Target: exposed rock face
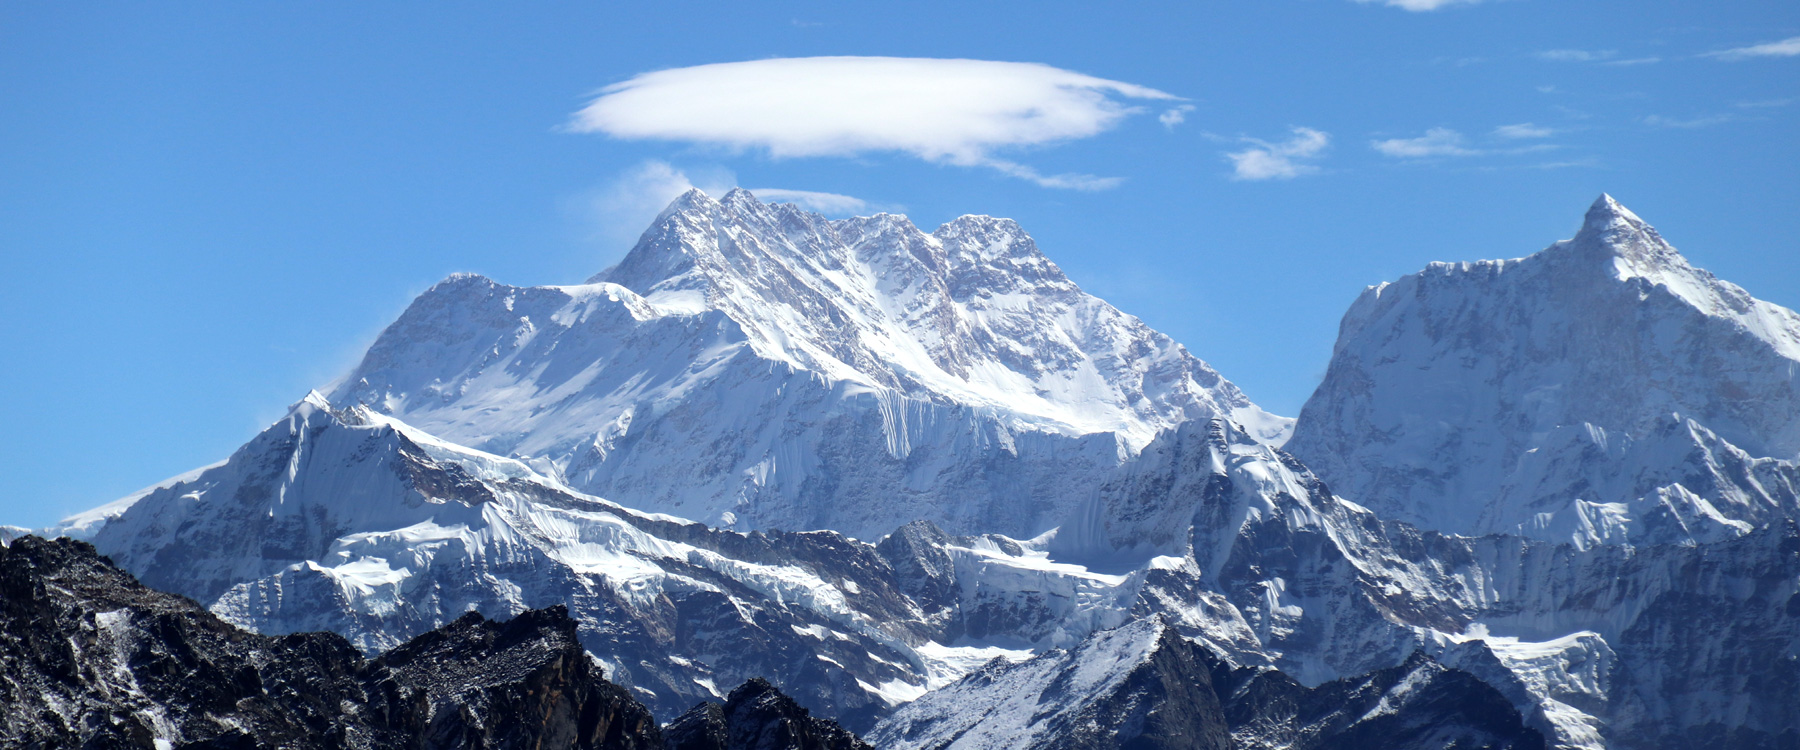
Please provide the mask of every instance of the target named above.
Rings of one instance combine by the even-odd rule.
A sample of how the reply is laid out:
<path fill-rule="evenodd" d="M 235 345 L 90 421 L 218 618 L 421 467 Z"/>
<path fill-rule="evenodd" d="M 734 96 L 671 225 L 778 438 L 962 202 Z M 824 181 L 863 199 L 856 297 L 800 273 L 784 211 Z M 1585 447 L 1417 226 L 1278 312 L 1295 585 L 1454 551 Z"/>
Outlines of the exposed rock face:
<path fill-rule="evenodd" d="M 870 746 L 831 720 L 816 718 L 763 679 L 754 679 L 734 689 L 724 704 L 704 703 L 696 706 L 670 724 L 665 731 L 669 750 L 871 750 Z"/>
<path fill-rule="evenodd" d="M 452 277 L 423 294 L 372 346 L 363 362 L 327 396 L 341 407 L 360 403 L 450 441 L 520 460 L 574 488 L 631 506 L 739 529 L 829 529 L 870 540 L 921 517 L 958 533 L 992 532 L 1027 538 L 1046 530 L 1104 474 L 1166 427 L 1191 418 L 1229 417 L 1270 438 L 1285 436 L 1289 420 L 1268 415 L 1182 346 L 1078 288 L 1013 221 L 968 215 L 927 234 L 899 215 L 830 221 L 787 205 L 763 204 L 741 189 L 716 200 L 695 191 L 676 200 L 619 265 L 578 286 L 518 288 L 471 276 Z"/>
<path fill-rule="evenodd" d="M 1458 534 L 1511 533 L 1588 545 L 1722 541 L 1779 519 L 1796 517 L 1800 495 L 1800 314 L 1750 297 L 1744 290 L 1691 266 L 1652 227 L 1605 195 L 1589 211 L 1578 235 L 1524 259 L 1433 265 L 1421 273 L 1369 288 L 1346 314 L 1325 380 L 1304 408 L 1287 447 L 1343 495 L 1389 518 Z"/>
<path fill-rule="evenodd" d="M 1097 632 L 1073 650 L 1048 652 L 1024 663 L 996 662 L 897 711 L 875 729 L 870 738 L 881 748 L 931 750 L 1007 748 L 1026 750 L 1129 748 L 1136 750 L 1205 750 L 1235 748 L 1477 748 L 1532 750 L 1545 747 L 1543 735 L 1527 727 L 1504 696 L 1471 675 L 1443 667 L 1418 654 L 1400 666 L 1308 689 L 1272 668 L 1236 667 L 1155 620 L 1142 620 L 1115 630 Z"/>
<path fill-rule="evenodd" d="M 81 542 L 24 537 L 0 549 L 0 671 L 0 734 L 31 747 L 126 747 L 441 748 L 661 748 L 657 723 L 626 691 L 605 681 L 575 641 L 575 624 L 559 609 L 533 612 L 503 624 L 472 614 L 371 662 L 335 634 L 313 633 L 273 638 L 246 632 L 223 622 L 188 599 L 146 589 Z"/>

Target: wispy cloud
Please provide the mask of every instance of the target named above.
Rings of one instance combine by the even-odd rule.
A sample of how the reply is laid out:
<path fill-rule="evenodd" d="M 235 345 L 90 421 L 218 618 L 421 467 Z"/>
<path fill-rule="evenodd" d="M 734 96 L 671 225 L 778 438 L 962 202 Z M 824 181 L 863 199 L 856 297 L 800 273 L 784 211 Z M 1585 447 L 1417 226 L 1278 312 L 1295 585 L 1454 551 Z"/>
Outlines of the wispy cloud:
<path fill-rule="evenodd" d="M 661 160 L 647 160 L 619 175 L 603 186 L 580 196 L 572 206 L 580 219 L 591 227 L 592 238 L 611 248 L 628 248 L 673 199 L 689 190 L 697 188 L 717 198 L 736 187 L 736 176 L 729 170 L 717 166 L 683 169 Z M 818 213 L 836 216 L 852 215 L 871 210 L 900 210 L 890 206 L 873 206 L 863 199 L 835 193 L 777 188 L 755 188 L 750 191 L 763 201 L 791 203 Z"/>
<path fill-rule="evenodd" d="M 1672 118 L 1659 115 L 1651 115 L 1642 119 L 1644 123 L 1654 127 L 1684 129 L 1698 129 L 1727 123 L 1736 120 L 1736 116 L 1729 114 L 1716 114 L 1684 119 L 1680 118 Z"/>
<path fill-rule="evenodd" d="M 1736 61 L 1756 58 L 1800 56 L 1800 36 L 1778 41 L 1706 53 L 1700 55 L 1728 61 Z"/>
<path fill-rule="evenodd" d="M 1535 56 L 1542 60 L 1558 62 L 1596 62 L 1608 60 L 1617 56 L 1617 50 L 1603 50 L 1555 49 L 1537 52 Z"/>
<path fill-rule="evenodd" d="M 1540 126 L 1530 123 L 1509 124 L 1496 127 L 1493 133 L 1496 137 L 1512 140 L 1545 138 L 1554 135 L 1557 131 L 1552 128 Z"/>
<path fill-rule="evenodd" d="M 1750 101 L 1742 101 L 1736 102 L 1734 106 L 1744 109 L 1763 109 L 1783 107 L 1793 103 L 1797 100 L 1793 98 L 1783 98 L 1779 99 L 1760 100 Z"/>
<path fill-rule="evenodd" d="M 1393 157 L 1410 159 L 1436 157 L 1478 155 L 1479 151 L 1467 148 L 1463 145 L 1465 140 L 1462 134 L 1449 128 L 1431 128 L 1423 136 L 1415 138 L 1401 138 L 1371 141 L 1371 147 L 1382 154 Z"/>
<path fill-rule="evenodd" d="M 1248 138 L 1241 140 L 1253 146 L 1240 151 L 1226 153 L 1225 157 L 1234 167 L 1234 179 L 1253 181 L 1276 179 L 1288 179 L 1320 171 L 1310 160 L 1317 158 L 1330 144 L 1330 134 L 1311 128 L 1293 127 L 1291 138 L 1280 142 L 1270 142 Z"/>
<path fill-rule="evenodd" d="M 1182 105 L 1165 110 L 1157 119 L 1166 127 L 1172 130 L 1177 125 L 1185 122 L 1187 113 L 1195 109 L 1194 105 Z"/>
<path fill-rule="evenodd" d="M 1662 57 L 1652 56 L 1617 60 L 1609 60 L 1602 63 L 1603 65 L 1619 67 L 1625 67 L 1652 64 L 1658 63 L 1662 61 Z"/>
<path fill-rule="evenodd" d="M 771 188 L 750 188 L 750 192 L 765 202 L 790 203 L 821 214 L 840 216 L 857 214 L 866 211 L 869 207 L 867 202 L 853 196 L 824 192 Z"/>
<path fill-rule="evenodd" d="M 649 72 L 608 87 L 570 119 L 569 130 L 628 139 L 657 139 L 763 151 L 776 158 L 844 157 L 883 152 L 907 154 L 933 163 L 985 167 L 1047 187 L 1100 190 L 1117 184 L 1119 179 L 1080 174 L 1044 175 L 1033 168 L 995 155 L 1007 149 L 1054 144 L 1098 135 L 1144 109 L 1132 101 L 1177 101 L 1179 97 L 1144 86 L 1094 77 L 1041 64 L 958 59 L 863 57 L 778 58 Z"/>
<path fill-rule="evenodd" d="M 1356 2 L 1366 4 L 1378 2 L 1389 7 L 1397 7 L 1408 11 L 1419 12 L 1432 11 L 1456 5 L 1472 5 L 1483 1 L 1481 0 L 1356 0 Z"/>
<path fill-rule="evenodd" d="M 626 249 L 674 198 L 697 187 L 710 194 L 721 195 L 735 185 L 735 177 L 730 171 L 717 168 L 703 170 L 694 175 L 661 160 L 648 160 L 619 175 L 604 186 L 581 196 L 575 208 L 583 221 L 591 226 L 593 238 L 611 248 Z"/>

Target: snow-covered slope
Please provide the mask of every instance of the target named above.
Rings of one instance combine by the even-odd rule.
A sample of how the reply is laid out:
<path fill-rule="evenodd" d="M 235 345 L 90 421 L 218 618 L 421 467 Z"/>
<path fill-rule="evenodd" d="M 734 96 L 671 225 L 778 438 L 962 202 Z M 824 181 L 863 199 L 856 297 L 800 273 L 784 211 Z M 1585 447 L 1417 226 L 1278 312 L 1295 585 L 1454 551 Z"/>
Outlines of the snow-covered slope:
<path fill-rule="evenodd" d="M 831 529 L 869 538 L 921 517 L 955 530 L 1035 535 L 1162 429 L 1190 418 L 1228 417 L 1266 439 L 1284 439 L 1289 420 L 1268 415 L 1183 347 L 1075 286 L 1012 220 L 966 215 L 927 235 L 899 215 L 831 220 L 737 190 L 717 201 L 695 190 L 675 200 L 621 263 L 580 286 L 517 288 L 470 276 L 451 277 L 420 297 L 329 396 L 333 403 L 366 405 L 453 442 L 518 458 L 576 488 L 634 507 L 743 528 Z"/>
<path fill-rule="evenodd" d="M 1388 517 L 1454 533 L 1512 532 L 1584 545 L 1722 540 L 1797 513 L 1795 456 L 1800 456 L 1800 316 L 1691 266 L 1647 224 L 1606 195 L 1590 208 L 1579 234 L 1525 259 L 1434 265 L 1420 273 L 1367 289 L 1345 316 L 1327 377 L 1303 410 L 1287 449 L 1307 462 L 1341 494 Z"/>
<path fill-rule="evenodd" d="M 1390 749 L 1483 748 L 1525 750 L 1546 747 L 1543 735 L 1524 726 L 1516 710 L 1496 691 L 1468 674 L 1448 669 L 1419 654 L 1400 666 L 1309 689 L 1270 668 L 1234 667 L 1202 647 L 1187 642 L 1158 619 L 1152 618 L 1094 634 L 1071 650 L 1052 650 L 1022 664 L 996 662 L 903 708 L 877 726 L 869 737 L 877 746 L 899 750 L 1058 750 L 1066 748 L 1132 748 L 1140 750 L 1202 750 L 1236 748 L 1288 748 L 1292 750 L 1374 747 Z"/>

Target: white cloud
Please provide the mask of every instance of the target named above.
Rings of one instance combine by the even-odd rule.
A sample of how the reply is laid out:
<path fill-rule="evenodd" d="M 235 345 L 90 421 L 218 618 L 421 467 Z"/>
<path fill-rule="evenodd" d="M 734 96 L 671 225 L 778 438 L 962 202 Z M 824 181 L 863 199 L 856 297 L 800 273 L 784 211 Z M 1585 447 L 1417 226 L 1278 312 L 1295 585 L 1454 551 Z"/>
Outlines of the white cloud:
<path fill-rule="evenodd" d="M 1764 57 L 1787 57 L 1800 56 L 1800 35 L 1779 41 L 1731 49 L 1703 54 L 1702 56 L 1732 61 Z"/>
<path fill-rule="evenodd" d="M 1194 105 L 1181 105 L 1176 107 L 1168 109 L 1158 116 L 1158 120 L 1166 127 L 1172 130 L 1177 125 L 1185 122 L 1187 113 L 1195 109 Z"/>
<path fill-rule="evenodd" d="M 1518 123 L 1520 124 L 1504 125 L 1495 128 L 1494 135 L 1506 139 L 1531 139 L 1548 137 L 1555 134 L 1556 130 L 1548 127 L 1538 126 L 1532 123 Z"/>
<path fill-rule="evenodd" d="M 643 74 L 601 90 L 595 99 L 572 116 L 568 129 L 626 139 L 659 139 L 765 151 L 773 157 L 845 157 L 877 152 L 898 152 L 936 163 L 986 167 L 1049 187 L 1096 189 L 1117 184 L 1118 179 L 1079 175 L 1047 175 L 995 155 L 1004 149 L 1046 145 L 1093 136 L 1144 110 L 1130 100 L 1172 101 L 1178 97 L 1147 87 L 1085 75 L 1041 64 L 958 59 L 863 57 L 818 57 L 773 59 L 678 68 Z"/>
<path fill-rule="evenodd" d="M 1297 176 L 1317 172 L 1319 168 L 1306 162 L 1322 153 L 1329 144 L 1329 134 L 1311 128 L 1295 127 L 1292 131 L 1293 137 L 1283 142 L 1273 143 L 1247 138 L 1242 140 L 1254 145 L 1250 149 L 1224 154 L 1234 167 L 1234 178 L 1240 180 L 1290 179 Z"/>
<path fill-rule="evenodd" d="M 1365 4 L 1375 2 L 1379 2 L 1386 6 L 1401 8 L 1408 11 L 1418 12 L 1431 11 L 1455 5 L 1470 5 L 1478 3 L 1483 0 L 1355 0 Z"/>
<path fill-rule="evenodd" d="M 749 191 L 764 202 L 776 202 L 791 203 L 814 212 L 829 215 L 853 215 L 867 210 L 868 206 L 867 201 L 851 196 L 833 193 L 773 188 L 753 188 Z"/>
<path fill-rule="evenodd" d="M 1393 139 L 1372 141 L 1371 146 L 1377 151 L 1388 156 L 1403 158 L 1421 158 L 1441 156 L 1472 156 L 1480 152 L 1463 147 L 1463 135 L 1454 130 L 1446 128 L 1433 128 L 1428 130 L 1424 136 L 1408 139 Z"/>
<path fill-rule="evenodd" d="M 1616 50 L 1606 50 L 1594 51 L 1574 49 L 1557 49 L 1541 51 L 1535 54 L 1540 59 L 1549 61 L 1566 62 L 1597 62 L 1610 59 L 1618 55 Z"/>
<path fill-rule="evenodd" d="M 1655 127 L 1687 129 L 1697 129 L 1731 122 L 1738 118 L 1730 114 L 1720 114 L 1716 115 L 1703 116 L 1687 119 L 1673 118 L 1657 115 L 1651 115 L 1642 119 L 1645 124 Z"/>
<path fill-rule="evenodd" d="M 1662 61 L 1662 57 L 1652 56 L 1646 57 L 1618 60 L 1612 60 L 1601 63 L 1604 65 L 1619 67 L 1635 66 L 1658 63 Z"/>

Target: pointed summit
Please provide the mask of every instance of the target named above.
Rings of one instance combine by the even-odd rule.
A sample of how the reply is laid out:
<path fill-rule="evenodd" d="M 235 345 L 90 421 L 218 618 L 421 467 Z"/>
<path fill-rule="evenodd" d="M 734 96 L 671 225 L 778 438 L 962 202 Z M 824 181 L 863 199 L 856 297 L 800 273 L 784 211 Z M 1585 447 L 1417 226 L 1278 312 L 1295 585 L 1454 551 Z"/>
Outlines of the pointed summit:
<path fill-rule="evenodd" d="M 659 223 L 670 214 L 718 207 L 720 203 L 698 188 L 690 188 L 670 202 L 658 217 L 657 222 Z"/>
<path fill-rule="evenodd" d="M 1677 251 L 1662 239 L 1655 229 L 1608 194 L 1602 194 L 1590 207 L 1584 217 L 1584 224 L 1573 240 L 1573 244 L 1580 247 L 1598 247 L 1632 265 L 1646 264 L 1653 266 L 1672 263 L 1686 266 Z"/>
<path fill-rule="evenodd" d="M 1609 194 L 1602 193 L 1599 197 L 1590 207 L 1585 216 L 1584 227 L 1606 227 L 1620 221 L 1625 221 L 1643 224 L 1642 220 L 1636 215 L 1620 203 Z"/>
<path fill-rule="evenodd" d="M 1305 407 L 1287 450 L 1312 467 L 1335 491 L 1389 518 L 1456 534 L 1516 533 L 1568 540 L 1566 529 L 1599 529 L 1573 500 L 1622 509 L 1633 540 L 1664 521 L 1642 508 L 1658 507 L 1652 493 L 1629 484 L 1650 479 L 1620 467 L 1624 450 L 1645 452 L 1672 412 L 1696 421 L 1750 456 L 1791 459 L 1800 451 L 1800 317 L 1690 264 L 1646 222 L 1604 194 L 1589 209 L 1579 234 L 1524 259 L 1437 265 L 1364 294 L 1345 316 L 1326 378 Z M 1732 488 L 1713 495 L 1707 484 L 1683 485 L 1707 510 L 1676 511 L 1677 531 L 1699 541 L 1762 521 L 1760 507 L 1737 501 L 1762 490 Z M 1593 458 L 1559 462 L 1576 443 Z M 1583 544 L 1616 538 L 1597 531 L 1574 539 Z"/>
<path fill-rule="evenodd" d="M 740 187 L 734 187 L 719 200 L 720 204 L 727 207 L 743 209 L 760 207 L 764 204 L 750 191 Z"/>

